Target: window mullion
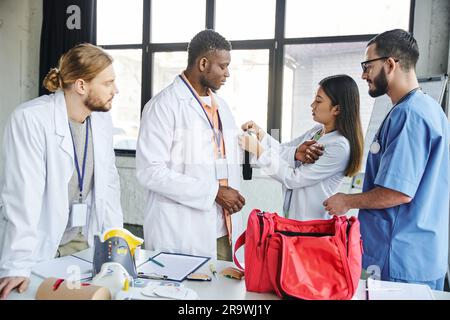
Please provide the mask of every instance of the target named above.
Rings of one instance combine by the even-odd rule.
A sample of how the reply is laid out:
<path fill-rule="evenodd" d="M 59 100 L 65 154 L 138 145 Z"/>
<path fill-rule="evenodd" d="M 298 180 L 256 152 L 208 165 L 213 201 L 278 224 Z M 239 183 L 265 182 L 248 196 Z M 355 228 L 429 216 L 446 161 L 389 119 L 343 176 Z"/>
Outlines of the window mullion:
<path fill-rule="evenodd" d="M 144 107 L 148 100 L 151 98 L 152 94 L 151 87 L 152 89 L 152 53 L 150 49 L 151 31 L 151 0 L 144 0 L 143 9 L 143 33 L 142 68 L 141 106 L 141 114 Z"/>
<path fill-rule="evenodd" d="M 283 74 L 284 56 L 284 40 L 286 5 L 286 0 L 276 0 L 275 35 L 274 47 L 272 53 L 272 62 L 273 68 L 270 68 L 269 81 L 269 94 L 268 117 L 267 128 L 269 133 L 273 129 L 279 129 L 279 138 L 281 142 L 282 111 Z"/>
<path fill-rule="evenodd" d="M 215 5 L 216 1 L 214 0 L 206 0 L 206 20 L 205 25 L 206 29 L 215 29 Z"/>

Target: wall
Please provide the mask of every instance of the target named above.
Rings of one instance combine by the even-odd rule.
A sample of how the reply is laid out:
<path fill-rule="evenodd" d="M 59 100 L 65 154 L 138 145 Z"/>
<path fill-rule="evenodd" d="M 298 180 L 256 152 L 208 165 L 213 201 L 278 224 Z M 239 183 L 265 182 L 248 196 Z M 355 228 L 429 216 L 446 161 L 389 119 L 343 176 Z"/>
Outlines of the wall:
<path fill-rule="evenodd" d="M 0 141 L 2 141 L 3 133 L 3 129 L 9 115 L 16 106 L 27 100 L 37 97 L 38 93 L 39 50 L 40 46 L 40 33 L 42 22 L 42 0 L 0 0 L 0 42 L 1 46 L 0 57 Z M 2 165 L 1 159 L 0 166 Z"/>
<path fill-rule="evenodd" d="M 420 57 L 417 66 L 417 73 L 419 77 L 431 76 L 448 73 L 448 63 L 449 57 L 447 53 L 449 49 L 450 15 L 450 1 L 446 0 L 416 0 L 415 14 L 414 19 L 414 36 L 418 42 L 420 53 Z"/>

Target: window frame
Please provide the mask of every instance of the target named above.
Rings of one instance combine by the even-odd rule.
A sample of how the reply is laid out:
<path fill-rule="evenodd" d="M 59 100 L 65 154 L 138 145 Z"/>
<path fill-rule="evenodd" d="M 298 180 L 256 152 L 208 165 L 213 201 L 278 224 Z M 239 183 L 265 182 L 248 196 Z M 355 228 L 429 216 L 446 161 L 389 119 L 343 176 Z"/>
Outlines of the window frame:
<path fill-rule="evenodd" d="M 285 38 L 286 4 L 286 0 L 276 0 L 275 19 L 275 34 L 273 39 L 244 40 L 230 41 L 232 45 L 233 50 L 242 50 L 265 49 L 269 50 L 269 73 L 267 117 L 267 128 L 268 132 L 273 129 L 279 129 L 281 140 L 282 122 L 284 57 L 284 45 L 309 44 L 334 43 L 345 42 L 359 42 L 368 41 L 377 34 L 361 34 L 345 36 L 334 36 L 291 38 Z M 151 43 L 151 9 L 152 0 L 143 0 L 143 23 L 142 44 L 108 45 L 100 44 L 102 48 L 109 50 L 120 49 L 142 49 L 142 70 L 141 99 L 141 115 L 145 104 L 154 96 L 152 79 L 153 73 L 153 57 L 156 52 L 164 52 L 187 51 L 188 43 Z M 206 8 L 205 24 L 205 28 L 210 29 L 215 29 L 215 14 L 216 0 L 204 0 Z M 415 5 L 415 0 L 410 0 L 409 28 L 409 32 L 413 33 Z M 134 150 L 115 149 L 116 156 L 122 156 L 135 157 L 136 151 Z"/>

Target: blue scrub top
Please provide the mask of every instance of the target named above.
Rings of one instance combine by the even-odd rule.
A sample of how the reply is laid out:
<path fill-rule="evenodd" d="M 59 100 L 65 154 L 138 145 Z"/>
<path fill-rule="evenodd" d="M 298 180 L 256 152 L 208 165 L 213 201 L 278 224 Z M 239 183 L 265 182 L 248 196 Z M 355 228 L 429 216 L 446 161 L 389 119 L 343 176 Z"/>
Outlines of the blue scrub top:
<path fill-rule="evenodd" d="M 448 121 L 440 105 L 433 99 L 419 90 L 417 90 L 396 106 L 386 120 L 379 134 L 380 151 L 376 154 L 369 153 L 367 161 L 363 190 L 365 192 L 379 186 L 398 191 L 412 198 L 410 203 L 386 209 L 369 210 L 361 208 L 359 215 L 364 252 L 363 259 L 363 269 L 375 264 L 382 270 L 387 262 L 390 278 L 407 280 L 430 281 L 443 277 L 447 270 L 448 259 L 449 199 L 449 132 Z"/>

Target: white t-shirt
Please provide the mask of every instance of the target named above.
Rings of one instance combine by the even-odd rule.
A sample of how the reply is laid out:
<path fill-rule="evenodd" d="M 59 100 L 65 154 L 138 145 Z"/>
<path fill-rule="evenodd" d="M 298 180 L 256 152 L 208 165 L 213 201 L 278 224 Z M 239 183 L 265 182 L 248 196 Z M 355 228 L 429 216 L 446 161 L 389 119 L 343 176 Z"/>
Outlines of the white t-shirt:
<path fill-rule="evenodd" d="M 89 127 L 89 133 L 85 173 L 83 184 L 83 191 L 82 193 L 83 201 L 86 201 L 87 196 L 91 190 L 94 179 L 93 141 L 91 127 Z M 81 124 L 70 120 L 69 119 L 71 130 L 75 143 L 79 168 L 81 171 L 84 156 L 84 152 L 86 137 L 86 131 L 88 120 Z M 69 182 L 68 190 L 69 208 L 71 208 L 73 202 L 79 198 L 79 191 L 78 176 L 76 168 Z M 68 224 L 62 238 L 60 245 L 65 245 L 75 239 L 80 232 L 83 233 L 83 227 L 76 227 L 70 228 Z"/>

